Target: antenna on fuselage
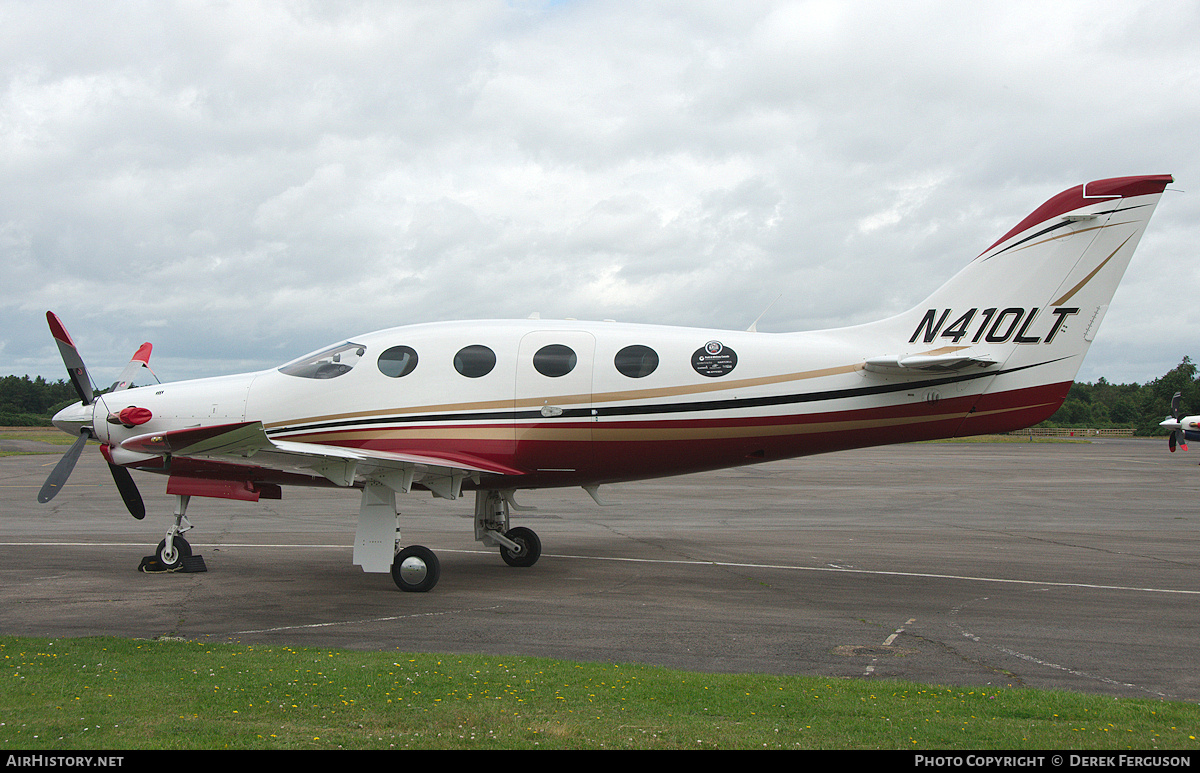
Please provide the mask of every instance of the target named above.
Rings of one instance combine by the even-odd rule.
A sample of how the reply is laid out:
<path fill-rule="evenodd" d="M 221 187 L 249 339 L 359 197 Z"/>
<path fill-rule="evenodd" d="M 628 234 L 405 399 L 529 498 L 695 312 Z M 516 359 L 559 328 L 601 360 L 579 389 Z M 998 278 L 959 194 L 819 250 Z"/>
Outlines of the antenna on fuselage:
<path fill-rule="evenodd" d="M 777 298 L 772 301 L 747 329 L 748 332 L 757 332 L 757 324 L 776 302 L 782 297 L 782 292 Z"/>

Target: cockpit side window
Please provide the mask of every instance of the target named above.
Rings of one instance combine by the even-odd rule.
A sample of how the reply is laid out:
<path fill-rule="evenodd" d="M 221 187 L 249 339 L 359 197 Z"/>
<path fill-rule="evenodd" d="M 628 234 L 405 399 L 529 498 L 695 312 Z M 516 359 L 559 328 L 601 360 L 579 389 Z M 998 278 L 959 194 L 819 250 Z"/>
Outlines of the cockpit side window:
<path fill-rule="evenodd" d="M 379 371 L 392 378 L 399 378 L 409 374 L 416 368 L 418 357 L 416 351 L 410 347 L 401 345 L 392 347 L 381 353 L 377 361 Z"/>
<path fill-rule="evenodd" d="M 365 346 L 351 342 L 346 342 L 306 356 L 280 367 L 279 371 L 285 374 L 302 378 L 319 379 L 335 378 L 349 372 L 364 354 Z"/>

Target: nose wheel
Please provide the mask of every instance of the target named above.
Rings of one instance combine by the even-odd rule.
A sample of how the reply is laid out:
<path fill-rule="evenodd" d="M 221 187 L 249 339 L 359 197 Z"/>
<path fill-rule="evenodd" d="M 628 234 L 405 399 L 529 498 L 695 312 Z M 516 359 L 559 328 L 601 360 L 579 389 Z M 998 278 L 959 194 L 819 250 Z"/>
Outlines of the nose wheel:
<path fill-rule="evenodd" d="M 159 542 L 153 555 L 144 557 L 139 566 L 139 571 L 152 574 L 177 572 L 192 573 L 208 571 L 202 556 L 193 554 L 190 544 L 183 538 L 182 533 L 193 528 L 185 516 L 190 497 L 186 495 L 177 495 L 176 500 L 174 524 L 168 530 L 166 538 Z"/>
<path fill-rule="evenodd" d="M 155 554 L 163 571 L 173 572 L 182 567 L 184 561 L 192 555 L 190 544 L 182 536 L 175 536 L 170 546 L 165 539 L 158 544 Z"/>

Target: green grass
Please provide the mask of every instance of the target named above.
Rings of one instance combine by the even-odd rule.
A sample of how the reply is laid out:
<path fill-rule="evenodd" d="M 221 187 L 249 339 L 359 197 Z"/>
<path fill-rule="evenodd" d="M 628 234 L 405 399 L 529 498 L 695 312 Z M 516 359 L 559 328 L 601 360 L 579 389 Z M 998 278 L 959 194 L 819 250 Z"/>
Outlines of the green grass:
<path fill-rule="evenodd" d="M 367 652 L 183 641 L 135 641 L 111 638 L 43 639 L 0 637 L 0 747 L 14 749 L 327 749 L 331 748 L 810 749 L 1198 749 L 1200 706 L 998 687 L 942 687 L 878 680 L 698 674 L 640 665 L 570 662 L 536 658 Z"/>

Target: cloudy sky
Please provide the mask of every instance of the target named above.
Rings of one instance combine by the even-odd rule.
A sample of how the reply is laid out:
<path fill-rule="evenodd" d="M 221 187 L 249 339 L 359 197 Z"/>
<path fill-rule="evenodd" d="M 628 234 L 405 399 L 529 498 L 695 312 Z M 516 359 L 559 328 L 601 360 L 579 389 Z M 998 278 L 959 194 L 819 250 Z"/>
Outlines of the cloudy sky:
<path fill-rule="evenodd" d="M 408 323 L 461 318 L 568 317 L 744 329 L 773 302 L 757 328 L 771 333 L 866 322 L 913 306 L 1046 198 L 1088 179 L 1141 174 L 1175 174 L 1078 379 L 1145 382 L 1200 351 L 1200 199 L 1200 4 L 1192 0 L 1080 0 L 977 2 L 472 0 L 421 2 L 0 2 L 0 374 L 65 375 L 43 317 L 48 308 L 62 316 L 99 383 L 109 383 L 143 340 L 155 343 L 152 365 L 162 380 L 262 369 L 358 333 Z"/>

